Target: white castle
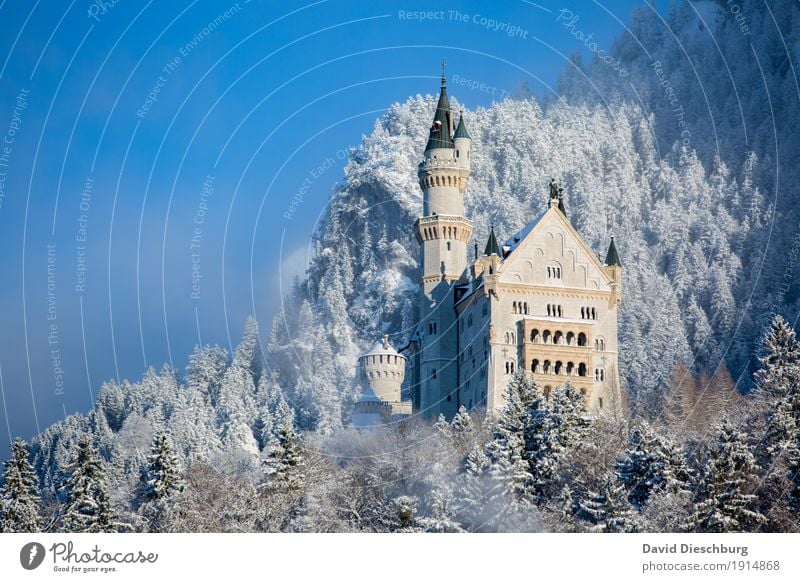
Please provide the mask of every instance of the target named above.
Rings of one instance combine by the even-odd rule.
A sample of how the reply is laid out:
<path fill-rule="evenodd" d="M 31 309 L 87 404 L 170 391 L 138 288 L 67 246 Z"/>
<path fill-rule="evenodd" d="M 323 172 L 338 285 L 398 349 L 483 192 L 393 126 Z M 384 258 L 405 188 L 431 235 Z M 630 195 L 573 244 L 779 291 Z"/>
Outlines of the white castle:
<path fill-rule="evenodd" d="M 505 389 L 514 372 L 525 370 L 542 386 L 546 394 L 568 381 L 585 395 L 590 410 L 595 414 L 619 405 L 617 322 L 622 295 L 621 281 L 622 267 L 612 236 L 604 263 L 599 260 L 567 218 L 561 189 L 551 180 L 548 206 L 544 213 L 500 245 L 492 228 L 482 256 L 475 242 L 475 259 L 468 265 L 468 246 L 473 233 L 473 224 L 464 214 L 464 196 L 471 170 L 471 139 L 462 113 L 455 128 L 443 74 L 439 100 L 418 175 L 423 195 L 423 209 L 414 229 L 421 248 L 422 284 L 419 307 L 420 325 L 408 347 L 409 359 L 390 346 L 387 336 L 359 361 L 367 392 L 355 411 L 385 419 L 414 413 L 427 418 L 452 417 L 463 404 L 468 410 L 484 406 L 489 413 L 503 406 Z M 400 399 L 407 362 L 411 369 L 411 401 Z"/>

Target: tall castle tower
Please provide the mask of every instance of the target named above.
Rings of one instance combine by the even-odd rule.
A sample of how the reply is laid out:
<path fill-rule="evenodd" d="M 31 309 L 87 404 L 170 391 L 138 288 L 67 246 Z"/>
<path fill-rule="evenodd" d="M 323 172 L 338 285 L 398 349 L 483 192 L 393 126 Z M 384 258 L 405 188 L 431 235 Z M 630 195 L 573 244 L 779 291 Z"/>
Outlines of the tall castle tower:
<path fill-rule="evenodd" d="M 451 417 L 457 410 L 456 388 L 458 384 L 457 362 L 454 356 L 458 352 L 453 289 L 467 268 L 467 246 L 473 232 L 473 223 L 464 216 L 464 196 L 470 171 L 470 150 L 471 140 L 462 115 L 454 129 L 454 121 L 446 91 L 446 81 L 443 69 L 440 95 L 424 154 L 418 170 L 419 183 L 423 193 L 423 215 L 416 222 L 416 235 L 421 246 L 422 262 L 422 292 L 420 308 L 420 319 L 423 333 L 419 353 L 419 377 L 414 400 L 422 416 L 431 417 L 442 413 Z"/>

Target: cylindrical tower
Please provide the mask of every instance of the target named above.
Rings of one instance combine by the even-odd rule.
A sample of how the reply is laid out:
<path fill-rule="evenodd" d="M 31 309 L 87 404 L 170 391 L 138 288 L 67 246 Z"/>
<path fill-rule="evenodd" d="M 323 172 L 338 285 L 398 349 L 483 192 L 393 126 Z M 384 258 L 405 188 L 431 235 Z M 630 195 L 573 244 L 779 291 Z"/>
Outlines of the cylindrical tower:
<path fill-rule="evenodd" d="M 374 396 L 385 403 L 392 404 L 401 402 L 401 388 L 405 375 L 406 358 L 397 352 L 393 346 L 389 343 L 388 336 L 384 335 L 382 341 L 377 342 L 370 351 L 359 358 L 361 376 L 366 386 L 370 388 Z"/>
<path fill-rule="evenodd" d="M 473 223 L 464 216 L 464 195 L 470 173 L 470 138 L 462 115 L 456 128 L 446 91 L 446 81 L 443 73 L 440 94 L 423 157 L 418 170 L 419 183 L 423 193 L 423 214 L 416 222 L 416 235 L 421 247 L 422 263 L 422 292 L 420 304 L 420 322 L 423 337 L 418 358 L 419 366 L 419 412 L 425 417 L 436 418 L 440 413 L 452 418 L 458 408 L 457 335 L 453 291 L 454 287 L 465 274 L 467 266 L 467 246 L 473 234 Z"/>

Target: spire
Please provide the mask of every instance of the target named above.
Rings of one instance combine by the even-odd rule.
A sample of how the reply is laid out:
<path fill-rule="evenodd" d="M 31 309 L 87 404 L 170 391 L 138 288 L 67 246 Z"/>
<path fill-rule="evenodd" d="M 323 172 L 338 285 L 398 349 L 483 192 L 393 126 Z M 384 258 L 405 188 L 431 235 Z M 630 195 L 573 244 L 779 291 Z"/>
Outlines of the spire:
<path fill-rule="evenodd" d="M 606 257 L 605 262 L 606 266 L 613 266 L 622 267 L 621 262 L 614 241 L 614 237 L 612 234 L 611 240 Z"/>
<path fill-rule="evenodd" d="M 445 69 L 446 65 L 443 60 L 442 65 L 442 71 L 441 90 L 433 122 L 430 130 L 429 139 L 425 151 L 438 148 L 444 148 L 453 149 L 454 147 L 451 134 L 452 130 L 452 115 L 446 89 Z"/>
<path fill-rule="evenodd" d="M 459 117 L 459 121 L 453 137 L 455 139 L 462 138 L 471 139 L 466 127 L 464 120 L 464 115 L 462 111 Z"/>
<path fill-rule="evenodd" d="M 500 256 L 500 252 L 496 237 L 492 225 L 490 232 L 488 240 L 485 248 L 484 255 L 489 256 L 493 254 Z"/>

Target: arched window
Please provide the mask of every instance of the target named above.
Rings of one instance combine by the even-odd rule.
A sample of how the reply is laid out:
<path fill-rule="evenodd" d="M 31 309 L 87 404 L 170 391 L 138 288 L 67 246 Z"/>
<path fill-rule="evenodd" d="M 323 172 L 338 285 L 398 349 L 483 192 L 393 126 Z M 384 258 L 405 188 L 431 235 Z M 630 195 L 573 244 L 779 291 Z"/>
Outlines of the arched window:
<path fill-rule="evenodd" d="M 561 361 L 556 361 L 555 366 L 554 373 L 557 375 L 561 375 L 562 371 L 563 365 Z"/>
<path fill-rule="evenodd" d="M 512 313 L 515 314 L 517 313 L 517 303 L 515 300 L 512 304 Z"/>
<path fill-rule="evenodd" d="M 551 370 L 551 362 L 548 360 L 544 360 L 542 370 L 544 374 L 549 374 Z"/>
<path fill-rule="evenodd" d="M 531 363 L 531 372 L 534 373 L 538 373 L 539 371 L 539 360 L 537 359 L 533 359 Z"/>
<path fill-rule="evenodd" d="M 578 376 L 583 377 L 587 376 L 587 368 L 585 363 L 579 363 L 578 368 Z"/>
<path fill-rule="evenodd" d="M 595 307 L 591 309 L 592 315 L 592 319 L 597 319 Z"/>
<path fill-rule="evenodd" d="M 542 337 L 543 343 L 547 344 L 550 343 L 551 336 L 551 332 L 549 330 L 545 330 L 542 335 Z"/>
<path fill-rule="evenodd" d="M 553 337 L 553 343 L 556 344 L 562 344 L 563 334 L 561 331 L 556 331 Z"/>
<path fill-rule="evenodd" d="M 567 333 L 566 337 L 566 341 L 567 345 L 573 345 L 573 344 L 575 340 L 575 334 L 571 331 Z"/>
<path fill-rule="evenodd" d="M 539 341 L 539 333 L 538 329 L 532 329 L 531 332 L 530 337 L 530 341 L 533 343 L 538 343 Z"/>
<path fill-rule="evenodd" d="M 585 333 L 581 332 L 578 336 L 578 345 L 579 347 L 583 347 L 587 346 L 587 337 Z"/>
<path fill-rule="evenodd" d="M 574 369 L 575 367 L 573 362 L 568 362 L 566 366 L 566 374 L 571 376 L 574 375 Z"/>

